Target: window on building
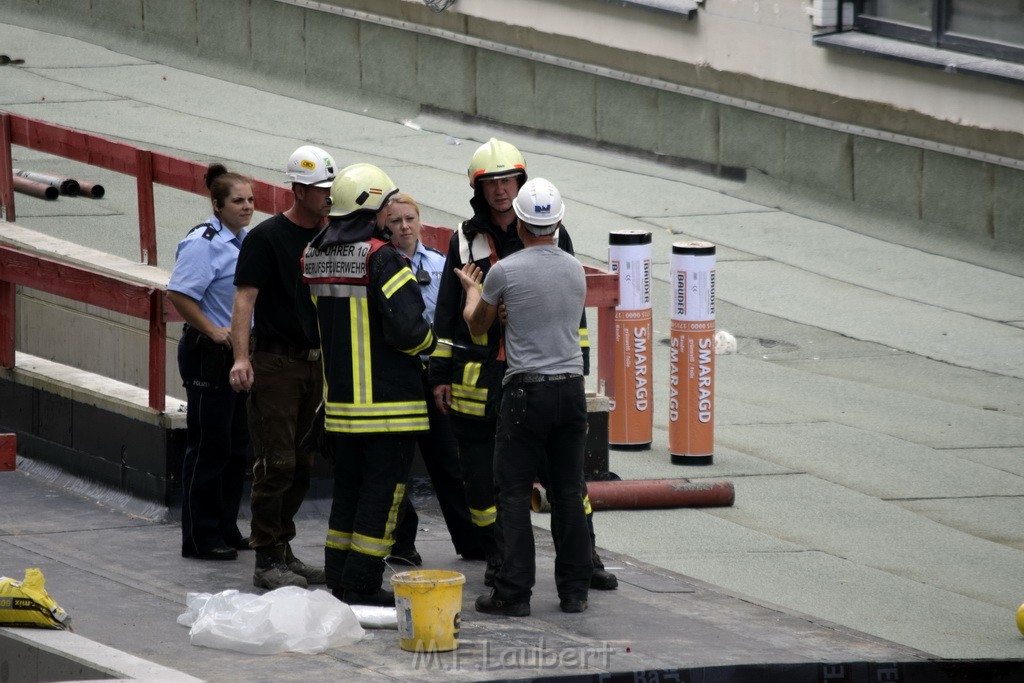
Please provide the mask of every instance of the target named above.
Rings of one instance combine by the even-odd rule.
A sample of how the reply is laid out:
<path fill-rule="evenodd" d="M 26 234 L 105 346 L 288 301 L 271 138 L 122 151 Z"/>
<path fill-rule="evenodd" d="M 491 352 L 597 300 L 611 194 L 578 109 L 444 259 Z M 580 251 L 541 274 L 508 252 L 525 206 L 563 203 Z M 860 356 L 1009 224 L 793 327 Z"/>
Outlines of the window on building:
<path fill-rule="evenodd" d="M 855 27 L 861 31 L 936 47 L 996 59 L 1024 63 L 1024 0 L 855 0 Z"/>

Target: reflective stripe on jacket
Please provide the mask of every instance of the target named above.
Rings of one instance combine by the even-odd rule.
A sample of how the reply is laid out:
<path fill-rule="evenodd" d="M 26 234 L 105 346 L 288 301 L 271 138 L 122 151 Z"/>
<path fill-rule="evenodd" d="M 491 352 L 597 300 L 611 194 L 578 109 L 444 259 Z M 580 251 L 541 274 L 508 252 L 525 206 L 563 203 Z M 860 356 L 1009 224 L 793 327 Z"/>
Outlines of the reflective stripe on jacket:
<path fill-rule="evenodd" d="M 451 384 L 452 397 L 450 409 L 461 416 L 480 419 L 496 419 L 500 402 L 502 382 L 506 367 L 501 351 L 501 329 L 497 318 L 484 335 L 477 337 L 471 335 L 463 317 L 465 293 L 454 270 L 472 261 L 486 274 L 494 262 L 522 249 L 523 245 L 516 234 L 514 224 L 505 232 L 494 226 L 478 213 L 473 219 L 463 222 L 450 238 L 447 258 L 439 289 L 434 321 L 434 330 L 439 342 L 430 358 L 428 378 L 431 385 Z M 589 372 L 589 340 L 584 311 L 579 325 L 585 372 Z M 572 240 L 563 225 L 558 231 L 558 247 L 574 255 Z"/>
<path fill-rule="evenodd" d="M 316 307 L 322 342 L 325 384 L 325 427 L 327 431 L 354 434 L 425 431 L 429 429 L 426 404 L 422 388 L 420 355 L 432 351 L 435 341 L 429 324 L 423 317 L 424 306 L 416 279 L 403 256 L 388 243 L 374 237 L 365 241 L 307 248 L 303 258 L 304 281 L 308 284 Z"/>

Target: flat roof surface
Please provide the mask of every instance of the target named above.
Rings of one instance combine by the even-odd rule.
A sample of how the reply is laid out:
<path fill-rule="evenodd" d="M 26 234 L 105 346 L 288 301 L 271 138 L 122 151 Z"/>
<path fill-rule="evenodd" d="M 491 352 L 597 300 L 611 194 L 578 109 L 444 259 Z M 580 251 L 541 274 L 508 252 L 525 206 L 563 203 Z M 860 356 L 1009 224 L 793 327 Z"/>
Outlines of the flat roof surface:
<path fill-rule="evenodd" d="M 653 237 L 653 437 L 649 451 L 611 451 L 610 469 L 624 479 L 700 478 L 733 482 L 737 498 L 733 507 L 602 511 L 595 514 L 597 543 L 623 584 L 617 592 L 593 594 L 589 611 L 579 617 L 558 613 L 550 583 L 538 585 L 532 618 L 516 621 L 463 613 L 465 639 L 459 654 L 464 680 L 512 675 L 482 667 L 486 642 L 526 651 L 543 637 L 549 649 L 613 646 L 611 670 L 768 663 L 992 659 L 1020 661 L 1024 647 L 1013 616 L 1024 595 L 1024 250 L 863 209 L 837 199 L 808 195 L 753 172 L 743 181 L 725 179 L 623 153 L 384 105 L 348 112 L 275 94 L 273 78 L 263 91 L 134 57 L 61 36 L 0 23 L 3 53 L 30 56 L 24 65 L 0 67 L 0 108 L 204 162 L 216 160 L 265 180 L 282 182 L 286 158 L 300 144 L 319 144 L 343 163 L 375 162 L 420 202 L 426 222 L 453 227 L 469 213 L 466 167 L 475 147 L 493 135 L 514 142 L 525 154 L 531 175 L 552 179 L 567 200 L 566 222 L 581 262 L 606 267 L 609 231 L 649 230 Z M 180 559 L 176 524 L 126 516 L 118 506 L 78 500 L 24 473 L 0 474 L 0 574 L 16 575 L 30 565 L 43 568 L 51 593 L 76 619 L 81 635 L 209 680 L 284 679 L 291 669 L 325 677 L 334 665 L 357 676 L 423 679 L 387 632 L 339 653 L 254 659 L 192 647 L 176 619 L 187 593 L 251 588 L 251 559 L 215 566 Z M 737 336 L 737 353 L 716 357 L 715 462 L 706 468 L 671 465 L 668 448 L 668 263 L 672 243 L 697 239 L 717 244 L 717 326 Z M 103 200 L 17 198 L 18 225 L 131 258 L 138 257 L 135 181 L 15 146 L 15 165 L 75 174 L 108 186 Z M 160 266 L 171 269 L 175 244 L 190 227 L 207 219 L 208 199 L 158 187 L 156 195 Z M 482 565 L 458 561 L 429 508 L 419 549 L 432 567 L 466 570 L 466 605 L 481 591 Z M 302 557 L 317 560 L 326 527 L 326 510 L 319 504 L 302 516 Z M 550 550 L 542 545 L 538 578 L 550 582 Z M 514 674 L 521 678 L 547 676 L 527 667 Z M 549 523 L 546 515 L 534 516 L 539 530 Z"/>

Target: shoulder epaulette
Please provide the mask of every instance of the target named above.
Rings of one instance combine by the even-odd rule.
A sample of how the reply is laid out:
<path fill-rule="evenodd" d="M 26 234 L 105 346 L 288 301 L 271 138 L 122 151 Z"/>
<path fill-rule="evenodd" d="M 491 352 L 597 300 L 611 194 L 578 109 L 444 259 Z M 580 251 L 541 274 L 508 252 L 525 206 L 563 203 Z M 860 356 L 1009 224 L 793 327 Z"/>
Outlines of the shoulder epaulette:
<path fill-rule="evenodd" d="M 195 226 L 186 233 L 188 235 L 200 228 L 206 228 L 201 238 L 211 241 L 218 233 L 218 231 L 213 224 L 207 222 Z"/>

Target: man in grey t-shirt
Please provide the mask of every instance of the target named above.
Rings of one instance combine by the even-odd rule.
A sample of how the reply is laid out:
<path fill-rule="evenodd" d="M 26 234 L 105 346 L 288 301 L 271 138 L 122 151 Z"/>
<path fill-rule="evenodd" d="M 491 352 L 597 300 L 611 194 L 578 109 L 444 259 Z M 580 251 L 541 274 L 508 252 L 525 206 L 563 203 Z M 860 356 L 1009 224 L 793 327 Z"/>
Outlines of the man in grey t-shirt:
<path fill-rule="evenodd" d="M 557 187 L 541 177 L 524 184 L 512 205 L 518 218 L 517 229 L 525 248 L 493 264 L 480 288 L 481 270 L 471 262 L 456 272 L 466 292 L 465 319 L 475 336 L 488 329 L 503 302 L 507 313 L 505 339 L 508 368 L 498 417 L 495 456 L 495 482 L 498 490 L 499 526 L 503 538 L 502 565 L 495 579 L 493 592 L 476 599 L 477 612 L 510 616 L 529 616 L 532 591 L 535 581 L 535 547 L 529 508 L 533 483 L 539 472 L 546 474 L 548 494 L 552 502 L 552 533 L 556 540 L 555 578 L 562 612 L 584 612 L 593 569 L 591 541 L 584 511 L 582 481 L 587 415 L 578 325 L 585 304 L 586 286 L 582 264 L 554 244 L 553 237 L 565 212 Z"/>

